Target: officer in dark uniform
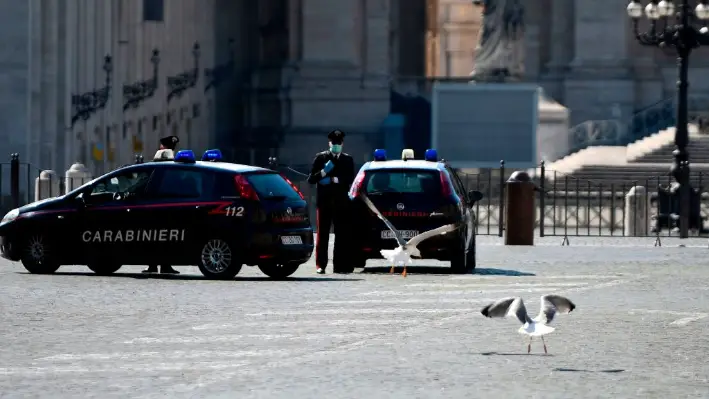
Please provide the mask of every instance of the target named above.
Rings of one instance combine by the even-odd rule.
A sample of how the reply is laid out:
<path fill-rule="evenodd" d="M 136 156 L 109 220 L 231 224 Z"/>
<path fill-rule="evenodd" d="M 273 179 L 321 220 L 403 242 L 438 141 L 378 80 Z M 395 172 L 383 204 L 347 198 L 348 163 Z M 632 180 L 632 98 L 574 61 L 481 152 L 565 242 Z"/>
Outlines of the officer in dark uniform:
<path fill-rule="evenodd" d="M 324 275 L 328 260 L 328 250 L 330 226 L 334 223 L 335 241 L 333 267 L 335 273 L 351 273 L 353 269 L 352 261 L 348 258 L 350 246 L 348 233 L 351 229 L 351 224 L 349 220 L 349 203 L 348 192 L 355 177 L 355 168 L 353 158 L 342 151 L 345 134 L 339 130 L 334 130 L 328 134 L 329 150 L 316 154 L 308 180 L 309 184 L 317 184 L 316 215 L 317 232 L 316 251 L 316 272 Z"/>
<path fill-rule="evenodd" d="M 158 152 L 156 154 L 154 159 L 158 159 L 162 158 L 160 153 L 164 150 L 169 150 L 174 152 L 178 143 L 179 143 L 179 138 L 175 136 L 168 136 L 160 139 L 159 143 L 160 143 Z M 179 271 L 175 270 L 171 265 L 161 265 L 160 272 L 162 274 L 179 274 Z M 157 273 L 158 269 L 157 265 L 149 265 L 148 269 L 144 270 L 143 273 Z"/>

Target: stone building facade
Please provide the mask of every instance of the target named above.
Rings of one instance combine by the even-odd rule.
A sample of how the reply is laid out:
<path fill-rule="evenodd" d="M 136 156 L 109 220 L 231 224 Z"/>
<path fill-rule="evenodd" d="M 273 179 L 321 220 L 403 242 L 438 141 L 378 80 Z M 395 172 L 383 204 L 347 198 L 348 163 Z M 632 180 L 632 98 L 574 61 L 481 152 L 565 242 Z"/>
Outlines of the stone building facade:
<path fill-rule="evenodd" d="M 381 140 L 383 126 L 389 118 L 395 91 L 426 93 L 434 77 L 465 77 L 472 71 L 480 14 L 469 1 L 441 0 L 33 0 L 19 1 L 1 0 L 0 31 L 9 45 L 0 48 L 0 146 L 6 153 L 15 152 L 38 168 L 63 170 L 74 161 L 82 161 L 98 173 L 131 161 L 135 152 L 150 156 L 155 151 L 159 135 L 178 134 L 182 147 L 198 151 L 217 146 L 232 160 L 262 164 L 274 154 L 286 163 L 308 163 L 314 152 L 326 146 L 325 132 L 336 127 L 348 131 L 347 148 L 361 162 Z M 527 80 L 540 83 L 549 95 L 570 109 L 573 124 L 592 119 L 626 118 L 641 108 L 672 96 L 675 88 L 675 61 L 671 54 L 636 44 L 623 0 L 538 0 L 539 6 L 527 7 L 525 65 Z M 105 108 L 72 124 L 72 95 L 99 89 L 105 85 L 104 55 L 112 56 L 111 94 Z M 157 91 L 134 108 L 124 109 L 123 86 L 153 78 L 152 50 L 160 50 Z M 194 70 L 193 44 L 200 43 L 197 84 L 168 101 L 168 78 Z M 707 93 L 709 58 L 702 49 L 691 58 L 691 94 Z M 217 85 L 210 85 L 210 71 L 219 65 L 223 74 Z M 418 90 L 401 83 L 417 81 Z"/>
<path fill-rule="evenodd" d="M 673 96 L 676 88 L 676 56 L 672 49 L 660 49 L 641 46 L 633 34 L 633 23 L 626 14 L 627 1 L 613 0 L 600 0 L 592 2 L 581 0 L 527 0 L 526 5 L 526 41 L 525 58 L 526 80 L 539 83 L 552 98 L 570 109 L 572 125 L 589 120 L 616 119 L 627 120 L 635 112 Z M 438 51 L 429 53 L 429 63 L 436 59 L 440 66 L 434 69 L 434 76 L 467 76 L 474 66 L 474 49 L 478 31 L 480 10 L 467 0 L 430 0 L 433 8 L 439 12 L 436 34 L 428 35 L 437 38 Z M 690 92 L 700 106 L 709 105 L 709 91 L 709 80 L 701 78 L 709 73 L 709 51 L 701 48 L 693 53 L 690 63 Z M 644 18 L 640 23 L 643 29 L 649 28 L 649 22 Z M 474 36 L 460 32 L 476 32 Z M 462 54 L 456 58 L 449 54 Z"/>

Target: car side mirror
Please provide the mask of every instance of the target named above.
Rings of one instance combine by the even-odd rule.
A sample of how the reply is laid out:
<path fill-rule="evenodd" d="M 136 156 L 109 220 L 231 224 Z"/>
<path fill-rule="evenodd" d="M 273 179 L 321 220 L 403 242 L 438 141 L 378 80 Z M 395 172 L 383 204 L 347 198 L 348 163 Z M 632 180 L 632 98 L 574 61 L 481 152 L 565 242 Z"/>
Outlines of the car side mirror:
<path fill-rule="evenodd" d="M 484 196 L 483 195 L 480 191 L 474 190 L 472 190 L 468 192 L 469 201 L 472 203 L 474 203 L 478 202 L 483 199 Z"/>
<path fill-rule="evenodd" d="M 81 193 L 74 197 L 74 201 L 77 207 L 80 208 L 85 208 L 87 204 L 87 202 L 84 193 Z"/>

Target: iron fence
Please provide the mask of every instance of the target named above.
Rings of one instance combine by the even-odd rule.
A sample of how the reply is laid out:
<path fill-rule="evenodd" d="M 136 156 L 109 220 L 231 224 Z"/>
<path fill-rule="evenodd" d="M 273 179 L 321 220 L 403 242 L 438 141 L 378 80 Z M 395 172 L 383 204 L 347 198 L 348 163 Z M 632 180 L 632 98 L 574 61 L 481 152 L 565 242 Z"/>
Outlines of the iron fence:
<path fill-rule="evenodd" d="M 566 238 L 572 236 L 626 237 L 655 237 L 675 235 L 678 229 L 678 201 L 672 190 L 672 178 L 666 174 L 645 179 L 632 181 L 597 181 L 582 179 L 547 169 L 543 163 L 531 172 L 531 181 L 537 187 L 535 228 L 539 236 L 557 236 Z M 483 200 L 474 205 L 478 234 L 502 236 L 508 223 L 505 219 L 506 180 L 516 171 L 507 169 L 502 161 L 499 168 L 479 169 L 476 174 L 457 171 L 460 179 L 466 190 L 477 190 L 484 194 Z M 49 176 L 50 182 L 44 185 L 35 184 L 43 170 L 30 164 L 21 162 L 18 154 L 12 154 L 9 162 L 0 163 L 0 208 L 3 212 L 31 202 L 38 198 L 54 197 L 66 193 L 65 184 L 78 185 L 66 182 L 63 176 Z M 694 236 L 709 236 L 706 222 L 709 217 L 709 193 L 705 191 L 704 184 L 709 177 L 702 171 L 694 171 L 689 179 L 693 187 L 690 214 L 690 234 Z M 278 165 L 272 157 L 265 166 L 278 171 L 298 188 L 309 203 L 311 214 L 315 213 L 315 186 L 306 183 L 310 165 Z"/>
<path fill-rule="evenodd" d="M 660 175 L 641 180 L 615 181 L 600 181 L 586 180 L 547 169 L 543 163 L 529 176 L 537 188 L 535 229 L 540 237 L 549 236 L 651 237 L 676 235 L 678 224 L 678 202 L 672 194 L 668 194 L 673 183 L 669 175 Z M 466 190 L 476 190 L 482 192 L 484 196 L 482 201 L 474 205 L 478 234 L 503 236 L 506 227 L 505 218 L 506 181 L 515 170 L 509 170 L 502 161 L 499 168 L 480 169 L 477 173 L 457 173 Z M 709 177 L 704 171 L 693 172 L 690 180 L 694 190 L 690 220 L 691 233 L 696 236 L 709 236 L 706 222 L 709 217 L 709 193 L 705 192 L 703 185 Z M 278 170 L 298 187 L 313 208 L 315 196 L 314 187 L 306 182 L 309 165 L 270 165 L 273 169 Z"/>

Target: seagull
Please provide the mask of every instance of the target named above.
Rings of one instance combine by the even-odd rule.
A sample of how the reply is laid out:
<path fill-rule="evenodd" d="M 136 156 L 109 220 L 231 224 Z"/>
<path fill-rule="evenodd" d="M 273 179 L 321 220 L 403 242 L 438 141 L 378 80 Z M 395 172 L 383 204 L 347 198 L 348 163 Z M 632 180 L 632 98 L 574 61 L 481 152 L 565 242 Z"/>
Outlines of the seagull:
<path fill-rule="evenodd" d="M 528 353 L 531 353 L 531 346 L 532 338 L 539 335 L 543 341 L 545 355 L 547 352 L 547 348 L 543 336 L 554 331 L 556 329 L 549 326 L 557 312 L 567 314 L 574 310 L 576 305 L 568 299 L 562 296 L 556 295 L 543 295 L 541 298 L 541 305 L 540 312 L 535 318 L 531 319 L 528 314 L 523 301 L 521 297 L 509 297 L 498 300 L 485 306 L 481 311 L 482 315 L 489 318 L 502 318 L 513 314 L 523 325 L 517 332 L 529 336 Z"/>
<path fill-rule="evenodd" d="M 420 258 L 421 254 L 417 247 L 423 241 L 434 236 L 446 234 L 457 229 L 456 225 L 452 224 L 445 225 L 419 234 L 406 241 L 402 237 L 399 231 L 392 225 L 390 221 L 383 216 L 371 201 L 365 194 L 361 194 L 362 199 L 371 211 L 380 219 L 384 222 L 388 229 L 392 231 L 398 243 L 398 248 L 391 250 L 381 250 L 380 252 L 385 259 L 389 260 L 393 264 L 389 273 L 393 273 L 396 266 L 404 266 L 402 276 L 406 278 L 407 272 L 407 266 L 412 264 L 412 257 Z"/>

